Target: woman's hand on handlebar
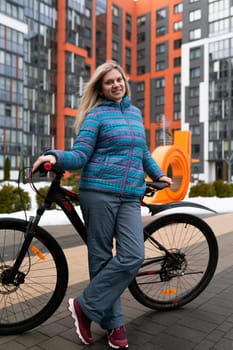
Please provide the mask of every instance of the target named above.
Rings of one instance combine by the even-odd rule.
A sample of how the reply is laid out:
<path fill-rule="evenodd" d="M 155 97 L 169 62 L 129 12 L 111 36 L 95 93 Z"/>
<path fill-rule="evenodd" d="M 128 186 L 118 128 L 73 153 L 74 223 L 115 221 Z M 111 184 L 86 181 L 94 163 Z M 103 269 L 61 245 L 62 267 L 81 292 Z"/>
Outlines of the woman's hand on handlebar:
<path fill-rule="evenodd" d="M 173 182 L 171 178 L 166 176 L 162 176 L 158 179 L 160 182 L 164 182 L 168 184 L 169 186 L 172 185 Z"/>
<path fill-rule="evenodd" d="M 42 163 L 48 162 L 54 165 L 56 162 L 56 157 L 54 155 L 48 154 L 50 155 L 43 155 L 39 156 L 35 162 L 34 163 L 32 168 L 32 172 L 36 172 L 39 167 Z"/>

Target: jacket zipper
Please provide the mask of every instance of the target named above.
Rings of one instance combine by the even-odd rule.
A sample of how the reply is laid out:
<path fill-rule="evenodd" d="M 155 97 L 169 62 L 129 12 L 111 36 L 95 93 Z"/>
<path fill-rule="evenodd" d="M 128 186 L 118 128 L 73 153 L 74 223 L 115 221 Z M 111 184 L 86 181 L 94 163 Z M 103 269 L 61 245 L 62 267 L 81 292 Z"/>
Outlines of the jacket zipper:
<path fill-rule="evenodd" d="M 128 119 L 125 117 L 123 112 L 122 105 L 120 107 L 122 115 L 123 115 L 125 120 L 128 125 L 129 130 L 131 135 L 132 135 L 132 139 L 130 147 L 129 156 L 127 167 L 127 170 L 124 176 L 124 181 L 123 181 L 121 194 L 125 193 L 124 192 L 125 187 L 126 185 L 126 181 L 128 174 L 130 166 L 130 164 L 132 157 L 134 142 L 134 135 L 130 126 L 129 123 Z"/>

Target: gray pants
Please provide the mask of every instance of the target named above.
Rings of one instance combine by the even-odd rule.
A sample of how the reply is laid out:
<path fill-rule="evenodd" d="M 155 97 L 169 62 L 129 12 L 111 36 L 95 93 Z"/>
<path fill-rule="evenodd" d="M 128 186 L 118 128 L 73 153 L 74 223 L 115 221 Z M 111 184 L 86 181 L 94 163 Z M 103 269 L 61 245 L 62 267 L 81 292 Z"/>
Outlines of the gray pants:
<path fill-rule="evenodd" d="M 120 196 L 94 192 L 88 192 L 80 191 L 80 203 L 86 226 L 88 235 L 88 258 L 89 264 L 90 282 L 83 292 L 76 300 L 88 318 L 98 323 L 105 329 L 111 329 L 116 328 L 124 324 L 124 319 L 121 307 L 120 296 L 130 283 L 140 267 L 144 257 L 144 244 L 140 205 L 140 200 Z M 114 236 L 116 240 L 116 253 L 112 252 Z"/>

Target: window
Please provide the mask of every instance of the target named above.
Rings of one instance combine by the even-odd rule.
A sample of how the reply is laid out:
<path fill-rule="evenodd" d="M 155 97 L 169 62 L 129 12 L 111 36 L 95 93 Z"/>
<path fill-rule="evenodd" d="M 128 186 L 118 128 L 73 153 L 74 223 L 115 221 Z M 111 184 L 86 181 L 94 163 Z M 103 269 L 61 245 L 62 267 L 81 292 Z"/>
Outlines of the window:
<path fill-rule="evenodd" d="M 180 13 L 184 12 L 183 11 L 183 3 L 178 4 L 174 5 L 174 12 L 175 14 Z"/>
<path fill-rule="evenodd" d="M 137 18 L 137 25 L 140 26 L 144 26 L 146 23 L 146 17 L 145 16 L 141 16 Z"/>
<path fill-rule="evenodd" d="M 200 144 L 193 144 L 192 147 L 192 153 L 195 154 L 199 154 L 200 152 Z"/>
<path fill-rule="evenodd" d="M 125 69 L 126 69 L 126 73 L 131 74 L 131 65 L 130 64 L 126 64 Z"/>
<path fill-rule="evenodd" d="M 164 61 L 158 61 L 156 64 L 156 71 L 158 71 L 166 69 L 167 67 L 166 61 L 162 60 Z"/>
<path fill-rule="evenodd" d="M 196 29 L 189 32 L 189 39 L 192 40 L 196 40 L 201 38 L 201 29 L 199 28 Z"/>
<path fill-rule="evenodd" d="M 144 92 L 144 82 L 140 82 L 136 83 L 136 91 L 139 92 Z"/>
<path fill-rule="evenodd" d="M 142 33 L 138 33 L 137 36 L 137 43 L 140 43 L 145 41 L 145 32 L 140 32 Z"/>
<path fill-rule="evenodd" d="M 155 101 L 156 105 L 156 106 L 163 105 L 164 105 L 164 95 L 159 95 L 161 96 L 157 96 Z"/>
<path fill-rule="evenodd" d="M 145 102 L 144 99 L 137 99 L 136 104 L 138 107 L 138 108 L 143 109 L 144 107 Z"/>
<path fill-rule="evenodd" d="M 145 58 L 145 49 L 143 48 L 144 49 L 139 49 L 137 52 L 137 59 L 139 60 Z"/>
<path fill-rule="evenodd" d="M 222 20 L 211 23 L 210 22 L 209 29 L 209 36 L 212 37 L 218 35 L 218 36 L 229 32 L 231 31 L 230 22 L 229 18 Z"/>
<path fill-rule="evenodd" d="M 166 52 L 166 44 L 164 41 L 163 43 L 157 44 L 156 47 L 156 54 L 161 54 Z"/>
<path fill-rule="evenodd" d="M 118 6 L 117 8 L 114 4 L 112 7 L 112 12 L 113 16 L 118 17 L 119 15 L 119 11 Z"/>
<path fill-rule="evenodd" d="M 193 78 L 191 79 L 196 78 L 200 78 L 200 67 L 194 67 L 196 68 L 191 68 L 190 71 L 190 78 Z"/>
<path fill-rule="evenodd" d="M 101 40 L 102 35 L 102 31 L 96 31 L 96 40 L 97 42 Z"/>
<path fill-rule="evenodd" d="M 219 0 L 221 1 L 216 1 L 211 4 L 209 4 L 209 22 L 215 21 L 224 18 L 229 17 L 232 15 L 231 10 L 232 5 L 233 6 L 232 1 L 230 5 L 229 2 L 231 1 L 227 0 Z"/>
<path fill-rule="evenodd" d="M 173 76 L 175 77 L 174 78 L 173 81 L 174 85 L 180 85 L 181 83 L 181 74 L 177 74 Z"/>
<path fill-rule="evenodd" d="M 157 21 L 162 20 L 167 18 L 167 8 L 163 8 L 156 11 L 156 19 Z"/>
<path fill-rule="evenodd" d="M 190 125 L 190 131 L 191 131 L 193 136 L 200 136 L 200 126 L 198 125 Z"/>
<path fill-rule="evenodd" d="M 140 74 L 138 75 L 143 74 L 145 73 L 145 66 L 138 66 L 137 69 L 137 74 Z"/>
<path fill-rule="evenodd" d="M 210 43 L 209 48 L 209 49 L 211 60 L 217 60 L 225 58 L 227 58 L 233 55 L 233 52 L 231 53 L 233 46 L 233 40 L 231 39 L 227 39 L 225 40 L 221 40 Z M 217 63 L 216 63 L 217 65 L 219 64 Z"/>
<path fill-rule="evenodd" d="M 165 86 L 165 78 L 163 77 L 159 78 L 158 77 L 155 81 L 155 84 L 156 88 L 164 88 Z"/>
<path fill-rule="evenodd" d="M 190 50 L 190 60 L 197 59 L 201 57 L 201 49 L 200 47 L 196 47 L 191 49 Z"/>
<path fill-rule="evenodd" d="M 126 57 L 131 59 L 131 48 L 130 47 L 126 47 Z"/>
<path fill-rule="evenodd" d="M 132 29 L 131 31 L 132 23 L 132 17 L 131 15 L 127 13 L 126 16 L 126 27 L 125 36 L 126 40 L 132 41 L 131 40 L 131 35 Z"/>
<path fill-rule="evenodd" d="M 126 16 L 126 24 L 130 26 L 131 26 L 132 22 L 132 16 L 131 15 L 127 13 Z"/>
<path fill-rule="evenodd" d="M 131 41 L 131 31 L 126 30 L 125 37 L 126 35 L 126 40 Z"/>
<path fill-rule="evenodd" d="M 24 34 L 22 33 L 7 27 L 4 30 L 4 28 L 0 23 L 0 38 L 3 39 L 1 42 L 1 47 L 4 47 L 5 45 L 4 37 L 6 36 L 7 38 L 7 49 L 10 51 L 12 51 L 18 54 L 23 53 Z"/>
<path fill-rule="evenodd" d="M 181 120 L 181 112 L 179 111 L 175 111 L 174 114 L 174 120 Z"/>
<path fill-rule="evenodd" d="M 174 96 L 174 103 L 180 103 L 181 101 L 181 94 L 179 93 L 175 93 Z"/>
<path fill-rule="evenodd" d="M 182 30 L 183 24 L 183 22 L 181 21 L 177 21 L 179 22 L 175 22 L 174 25 L 174 31 L 177 31 Z"/>
<path fill-rule="evenodd" d="M 174 58 L 174 67 L 177 67 L 181 66 L 181 57 L 178 57 Z"/>
<path fill-rule="evenodd" d="M 118 51 L 118 43 L 115 41 L 112 42 L 112 47 L 113 51 Z"/>
<path fill-rule="evenodd" d="M 162 128 L 156 129 L 156 144 L 157 146 L 162 145 L 170 144 L 171 143 L 170 138 L 169 131 L 168 133 L 168 128 L 166 127 L 167 128 Z"/>
<path fill-rule="evenodd" d="M 5 13 L 11 17 L 15 18 L 22 21 L 24 20 L 24 13 L 22 8 L 20 7 L 18 7 L 13 4 L 15 2 L 17 6 L 17 1 L 12 1 L 11 0 L 12 4 L 9 3 L 9 1 L 6 5 L 6 1 L 2 1 L 1 4 L 0 12 L 4 12 Z"/>
<path fill-rule="evenodd" d="M 175 49 L 180 49 L 182 45 L 182 39 L 176 39 L 178 40 L 174 40 L 174 46 L 173 44 L 174 48 Z"/>
<path fill-rule="evenodd" d="M 189 97 L 192 98 L 199 97 L 199 86 L 194 86 L 196 87 L 190 87 L 189 90 Z"/>
<path fill-rule="evenodd" d="M 87 18 L 91 18 L 91 10 L 87 8 L 85 8 L 85 15 Z"/>
<path fill-rule="evenodd" d="M 165 113 L 157 113 L 159 114 L 155 114 L 155 122 L 159 123 L 163 122 L 165 117 L 164 114 Z"/>
<path fill-rule="evenodd" d="M 159 26 L 161 27 L 157 27 L 156 30 L 156 35 L 159 36 L 165 35 L 167 33 L 167 29 L 166 26 Z"/>
<path fill-rule="evenodd" d="M 91 29 L 86 27 L 84 29 L 84 37 L 88 39 L 91 39 Z"/>
<path fill-rule="evenodd" d="M 117 35 L 118 35 L 119 29 L 119 28 L 118 24 L 114 23 L 112 23 L 112 33 L 116 34 Z"/>
<path fill-rule="evenodd" d="M 189 107 L 188 116 L 191 118 L 200 116 L 199 115 L 199 106 L 191 106 Z"/>
<path fill-rule="evenodd" d="M 196 10 L 189 13 L 189 21 L 192 22 L 196 21 L 201 19 L 201 10 L 199 9 Z"/>
<path fill-rule="evenodd" d="M 5 104 L 5 116 L 11 117 L 12 113 L 11 112 L 11 106 L 12 108 L 14 107 L 8 104 Z"/>

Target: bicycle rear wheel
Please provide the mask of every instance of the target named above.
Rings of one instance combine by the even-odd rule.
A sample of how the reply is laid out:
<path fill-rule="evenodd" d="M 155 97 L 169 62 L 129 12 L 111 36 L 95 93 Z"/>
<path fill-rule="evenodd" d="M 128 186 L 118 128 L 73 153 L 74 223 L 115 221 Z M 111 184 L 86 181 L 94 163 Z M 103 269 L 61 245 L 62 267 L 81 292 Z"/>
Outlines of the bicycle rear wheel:
<path fill-rule="evenodd" d="M 23 261 L 13 284 L 7 284 L 5 279 L 6 275 L 12 266 L 19 252 L 25 237 L 26 228 L 29 222 L 18 219 L 1 219 L 0 222 L 0 335 L 18 334 L 29 330 L 39 325 L 49 318 L 55 311 L 61 303 L 66 291 L 68 282 L 68 269 L 66 259 L 62 250 L 56 241 L 50 234 L 40 227 L 36 228 L 35 236 Z"/>
<path fill-rule="evenodd" d="M 129 287 L 130 292 L 140 303 L 152 309 L 163 310 L 170 310 L 178 308 L 188 303 L 198 296 L 207 286 L 212 278 L 216 269 L 218 258 L 218 247 L 216 238 L 213 232 L 207 223 L 199 217 L 187 214 L 176 213 L 165 216 L 155 220 L 144 228 L 145 250 L 145 259 L 137 275 Z"/>

